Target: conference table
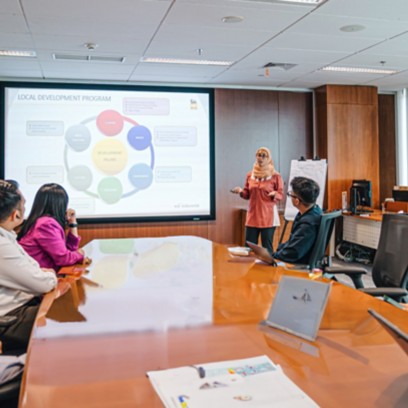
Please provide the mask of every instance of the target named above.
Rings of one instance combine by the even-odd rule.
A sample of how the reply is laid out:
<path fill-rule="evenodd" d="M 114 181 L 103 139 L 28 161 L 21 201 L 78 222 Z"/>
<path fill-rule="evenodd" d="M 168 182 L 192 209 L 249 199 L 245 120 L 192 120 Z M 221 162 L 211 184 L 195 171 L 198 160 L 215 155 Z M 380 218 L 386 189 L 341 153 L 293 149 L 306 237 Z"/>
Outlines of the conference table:
<path fill-rule="evenodd" d="M 164 407 L 146 375 L 147 371 L 266 355 L 299 387 L 321 407 L 408 407 L 408 357 L 392 338 L 368 312 L 368 307 L 375 310 L 408 333 L 408 313 L 380 300 L 337 282 L 333 283 L 316 341 L 310 341 L 258 323 L 267 315 L 282 275 L 312 279 L 307 272 L 293 270 L 284 266 L 273 267 L 262 263 L 253 258 L 231 256 L 226 246 L 193 236 L 96 240 L 83 247 L 93 262 L 85 270 L 77 266 L 64 268 L 65 276 L 60 283 L 65 285 L 65 293 L 55 290 L 44 297 L 30 341 L 19 404 L 20 408 L 69 407 Z"/>

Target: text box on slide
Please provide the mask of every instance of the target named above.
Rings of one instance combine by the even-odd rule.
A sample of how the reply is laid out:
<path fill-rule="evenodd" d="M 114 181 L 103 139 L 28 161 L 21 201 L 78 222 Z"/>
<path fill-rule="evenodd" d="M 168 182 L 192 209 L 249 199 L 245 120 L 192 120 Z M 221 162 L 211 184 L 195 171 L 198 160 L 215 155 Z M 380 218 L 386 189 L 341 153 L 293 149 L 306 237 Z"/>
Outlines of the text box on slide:
<path fill-rule="evenodd" d="M 74 197 L 70 197 L 69 204 L 73 209 L 74 207 L 78 215 L 86 214 L 87 215 L 95 214 L 95 199 L 90 197 L 84 198 L 77 197 L 73 196 Z"/>
<path fill-rule="evenodd" d="M 195 127 L 179 126 L 163 126 L 155 128 L 155 145 L 160 146 L 197 146 L 197 130 Z"/>
<path fill-rule="evenodd" d="M 26 132 L 28 136 L 64 136 L 64 121 L 26 121 Z"/>
<path fill-rule="evenodd" d="M 125 115 L 169 115 L 170 107 L 168 99 L 164 98 L 124 98 L 123 103 L 123 111 Z"/>
<path fill-rule="evenodd" d="M 49 183 L 51 179 L 53 183 L 62 183 L 64 180 L 64 168 L 61 166 L 28 166 L 26 170 L 26 178 L 28 184 L 40 184 Z"/>
<path fill-rule="evenodd" d="M 157 167 L 155 170 L 155 181 L 158 183 L 184 183 L 191 182 L 192 178 L 192 168 L 188 166 L 165 166 L 161 167 Z"/>

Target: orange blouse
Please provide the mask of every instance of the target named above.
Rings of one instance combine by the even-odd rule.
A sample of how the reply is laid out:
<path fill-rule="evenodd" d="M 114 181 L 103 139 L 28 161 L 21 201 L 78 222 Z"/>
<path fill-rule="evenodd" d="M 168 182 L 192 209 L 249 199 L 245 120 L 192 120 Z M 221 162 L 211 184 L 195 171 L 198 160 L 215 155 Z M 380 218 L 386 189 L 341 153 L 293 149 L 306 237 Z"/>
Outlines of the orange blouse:
<path fill-rule="evenodd" d="M 252 177 L 252 172 L 249 172 L 246 177 L 245 187 L 240 194 L 241 197 L 249 200 L 246 222 L 246 226 L 258 228 L 269 228 L 274 226 L 274 207 L 283 197 L 283 180 L 279 173 L 276 173 L 271 177 L 260 179 Z M 267 195 L 273 191 L 276 191 L 274 198 Z"/>

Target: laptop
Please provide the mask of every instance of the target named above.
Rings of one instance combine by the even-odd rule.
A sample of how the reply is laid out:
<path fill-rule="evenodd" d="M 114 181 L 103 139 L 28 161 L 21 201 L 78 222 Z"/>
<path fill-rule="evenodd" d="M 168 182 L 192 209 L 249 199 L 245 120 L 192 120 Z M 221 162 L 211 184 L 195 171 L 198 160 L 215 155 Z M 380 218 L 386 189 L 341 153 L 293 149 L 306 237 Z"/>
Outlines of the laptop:
<path fill-rule="evenodd" d="M 251 242 L 247 241 L 246 242 L 247 246 L 254 252 L 255 257 L 264 262 L 271 265 L 276 266 L 277 264 L 275 260 L 268 251 L 267 249 L 261 246 Z"/>
<path fill-rule="evenodd" d="M 288 276 L 282 276 L 274 299 L 267 317 L 261 324 L 280 329 L 284 331 L 308 340 L 315 340 L 327 302 L 332 284 L 311 280 Z"/>
<path fill-rule="evenodd" d="M 403 331 L 384 317 L 373 309 L 368 309 L 368 313 L 374 317 L 383 327 L 396 341 L 403 350 L 408 354 L 408 334 L 403 332 Z"/>

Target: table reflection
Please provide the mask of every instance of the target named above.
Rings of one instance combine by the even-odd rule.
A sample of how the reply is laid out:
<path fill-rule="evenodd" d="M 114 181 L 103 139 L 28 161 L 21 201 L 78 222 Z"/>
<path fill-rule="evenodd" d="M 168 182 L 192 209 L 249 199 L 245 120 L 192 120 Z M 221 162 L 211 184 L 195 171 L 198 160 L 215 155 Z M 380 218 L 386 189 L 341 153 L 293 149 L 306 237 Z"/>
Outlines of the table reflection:
<path fill-rule="evenodd" d="M 213 275 L 212 250 L 212 242 L 202 238 L 190 236 L 178 237 L 95 240 L 84 247 L 86 255 L 93 260 L 88 273 L 81 279 L 73 280 L 71 290 L 62 297 L 54 302 L 47 314 L 46 324 L 36 329 L 35 338 L 42 338 L 102 333 L 133 332 L 152 330 L 163 330 L 208 324 L 212 322 L 212 279 Z M 61 325 L 61 320 L 67 324 Z"/>

